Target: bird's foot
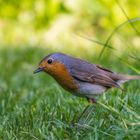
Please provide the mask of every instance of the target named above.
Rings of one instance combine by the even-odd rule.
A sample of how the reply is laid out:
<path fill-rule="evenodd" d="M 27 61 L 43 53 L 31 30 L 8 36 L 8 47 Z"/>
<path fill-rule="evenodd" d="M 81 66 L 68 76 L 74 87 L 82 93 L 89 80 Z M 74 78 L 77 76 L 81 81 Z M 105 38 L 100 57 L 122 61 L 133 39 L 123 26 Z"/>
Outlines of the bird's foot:
<path fill-rule="evenodd" d="M 98 103 L 97 102 L 95 98 L 87 98 L 88 102 L 94 104 Z"/>

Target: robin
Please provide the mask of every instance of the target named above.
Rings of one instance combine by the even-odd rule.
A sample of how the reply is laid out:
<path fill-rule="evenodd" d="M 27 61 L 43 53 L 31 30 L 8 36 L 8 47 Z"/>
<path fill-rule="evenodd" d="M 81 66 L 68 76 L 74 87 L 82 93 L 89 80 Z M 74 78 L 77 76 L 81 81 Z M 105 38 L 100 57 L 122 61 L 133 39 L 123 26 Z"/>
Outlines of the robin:
<path fill-rule="evenodd" d="M 52 53 L 47 56 L 40 61 L 38 68 L 33 72 L 36 73 L 44 71 L 53 77 L 63 88 L 75 95 L 78 96 L 86 98 L 89 102 L 94 103 L 96 103 L 95 96 L 101 94 L 110 89 L 115 87 L 116 88 L 121 88 L 120 85 L 125 82 L 131 80 L 136 79 L 140 79 L 140 76 L 132 76 L 120 74 L 118 74 L 110 70 L 94 64 L 89 63 L 86 61 L 61 53 Z"/>

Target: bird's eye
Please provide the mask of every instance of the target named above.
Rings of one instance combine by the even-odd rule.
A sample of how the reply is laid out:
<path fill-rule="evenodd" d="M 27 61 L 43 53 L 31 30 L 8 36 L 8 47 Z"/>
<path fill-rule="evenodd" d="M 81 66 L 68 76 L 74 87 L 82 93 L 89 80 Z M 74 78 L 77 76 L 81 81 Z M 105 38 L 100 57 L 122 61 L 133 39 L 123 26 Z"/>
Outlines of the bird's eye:
<path fill-rule="evenodd" d="M 50 64 L 54 61 L 52 59 L 48 59 L 47 63 L 48 61 L 48 64 Z"/>

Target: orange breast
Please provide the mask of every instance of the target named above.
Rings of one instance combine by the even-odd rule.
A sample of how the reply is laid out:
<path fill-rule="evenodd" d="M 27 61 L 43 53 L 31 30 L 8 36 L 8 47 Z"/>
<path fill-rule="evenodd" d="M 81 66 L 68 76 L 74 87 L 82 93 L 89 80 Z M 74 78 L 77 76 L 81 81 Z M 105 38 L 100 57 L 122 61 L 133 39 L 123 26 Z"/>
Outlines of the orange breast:
<path fill-rule="evenodd" d="M 52 67 L 48 69 L 47 73 L 49 73 L 62 87 L 69 91 L 76 91 L 77 89 L 77 87 L 75 83 L 74 82 L 74 81 L 67 70 L 66 69 L 62 63 L 57 62 L 55 63 L 54 63 Z"/>

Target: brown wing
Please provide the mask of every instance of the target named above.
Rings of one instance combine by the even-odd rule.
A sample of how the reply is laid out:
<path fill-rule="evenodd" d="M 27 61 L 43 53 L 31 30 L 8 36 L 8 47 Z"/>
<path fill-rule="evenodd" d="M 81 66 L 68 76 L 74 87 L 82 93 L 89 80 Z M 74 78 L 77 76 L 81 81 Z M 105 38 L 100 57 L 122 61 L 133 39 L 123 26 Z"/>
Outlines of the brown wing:
<path fill-rule="evenodd" d="M 106 68 L 104 68 L 98 65 L 96 65 L 97 68 L 104 71 L 104 72 L 113 73 L 114 73 L 114 72 Z"/>
<path fill-rule="evenodd" d="M 80 70 L 76 69 L 72 69 L 71 72 L 71 73 L 74 78 L 83 82 L 93 83 L 98 85 L 102 85 L 102 86 L 110 88 L 113 87 L 118 87 L 120 86 L 116 83 L 118 82 L 116 81 L 110 77 L 110 74 L 113 74 L 113 72 L 105 68 L 103 68 L 99 66 L 93 65 L 94 66 L 92 71 L 89 71 L 91 72 L 82 69 Z"/>

